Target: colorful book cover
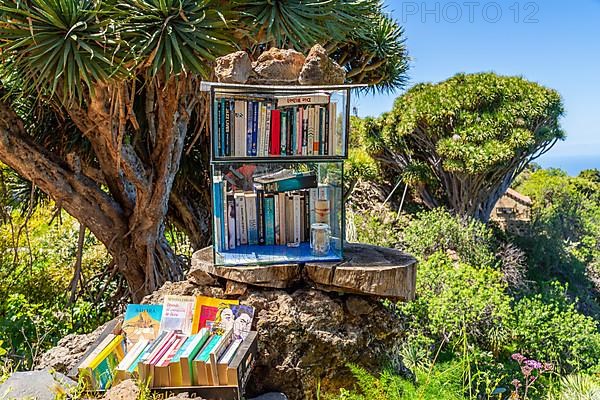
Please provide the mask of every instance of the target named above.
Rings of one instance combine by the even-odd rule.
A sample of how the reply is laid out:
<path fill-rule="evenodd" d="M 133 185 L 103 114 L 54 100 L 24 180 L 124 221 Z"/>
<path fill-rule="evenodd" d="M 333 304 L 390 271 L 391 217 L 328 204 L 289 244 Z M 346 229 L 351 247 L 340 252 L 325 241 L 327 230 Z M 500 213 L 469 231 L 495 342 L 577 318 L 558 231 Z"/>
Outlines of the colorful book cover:
<path fill-rule="evenodd" d="M 238 305 L 240 301 L 234 300 L 213 298 L 204 296 L 196 296 L 196 306 L 194 313 L 195 328 L 193 333 L 197 332 L 204 328 L 208 327 L 208 323 L 216 321 L 220 310 L 228 308 L 233 305 Z"/>
<path fill-rule="evenodd" d="M 233 339 L 245 339 L 251 330 L 251 328 L 255 312 L 254 307 L 247 305 L 241 305 L 232 305 L 231 308 L 234 317 L 233 330 Z"/>
<path fill-rule="evenodd" d="M 160 327 L 160 331 L 179 331 L 187 335 L 192 334 L 192 322 L 196 303 L 196 299 L 192 296 L 182 296 L 168 295 L 164 297 L 163 308 L 163 314 Z"/>
<path fill-rule="evenodd" d="M 252 156 L 252 145 L 253 123 L 253 106 L 251 101 L 247 101 L 246 104 L 246 156 Z"/>
<path fill-rule="evenodd" d="M 273 195 L 265 195 L 264 200 L 265 237 L 265 245 L 275 245 L 274 218 L 274 199 Z"/>
<path fill-rule="evenodd" d="M 251 156 L 257 156 L 258 147 L 259 115 L 259 102 L 253 100 L 252 105 L 252 133 L 251 152 Z"/>
<path fill-rule="evenodd" d="M 154 304 L 128 304 L 125 314 L 122 329 L 126 337 L 128 346 L 133 346 L 141 339 L 155 340 L 158 335 L 160 328 L 160 323 L 162 315 L 163 306 Z"/>

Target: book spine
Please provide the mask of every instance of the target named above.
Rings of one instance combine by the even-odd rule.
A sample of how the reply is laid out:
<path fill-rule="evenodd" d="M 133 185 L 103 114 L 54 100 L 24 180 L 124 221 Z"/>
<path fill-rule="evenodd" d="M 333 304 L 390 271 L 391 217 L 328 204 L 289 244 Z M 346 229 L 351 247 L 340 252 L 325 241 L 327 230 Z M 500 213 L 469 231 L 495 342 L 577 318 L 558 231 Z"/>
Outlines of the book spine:
<path fill-rule="evenodd" d="M 246 103 L 244 101 L 236 100 L 234 104 L 235 104 L 235 120 L 234 129 L 235 133 L 234 138 L 234 147 L 235 151 L 234 153 L 236 157 L 244 157 L 246 154 L 245 144 L 246 142 L 246 114 L 245 107 Z"/>
<path fill-rule="evenodd" d="M 314 155 L 314 135 L 315 131 L 314 118 L 314 111 L 315 111 L 314 107 L 308 107 L 307 130 L 308 137 L 307 144 L 307 155 Z"/>
<path fill-rule="evenodd" d="M 293 202 L 293 247 L 299 247 L 301 240 L 301 206 L 300 195 L 296 193 L 292 196 Z"/>
<path fill-rule="evenodd" d="M 280 218 L 279 213 L 280 215 L 279 206 L 279 198 L 278 194 L 276 194 L 272 197 L 274 208 L 273 207 L 274 213 L 274 244 L 278 244 L 277 245 L 281 244 L 280 223 Z"/>
<path fill-rule="evenodd" d="M 294 228 L 293 195 L 284 194 L 285 198 L 286 207 L 286 240 L 287 246 L 292 247 L 294 246 Z"/>
<path fill-rule="evenodd" d="M 246 151 L 245 156 L 252 156 L 252 144 L 253 110 L 252 102 L 247 100 L 246 105 Z"/>
<path fill-rule="evenodd" d="M 311 226 L 315 221 L 315 208 L 316 202 L 318 195 L 318 189 L 316 188 L 311 188 L 309 191 L 309 222 Z"/>
<path fill-rule="evenodd" d="M 269 156 L 271 149 L 270 150 L 271 139 L 271 118 L 272 104 L 268 101 L 265 106 L 265 124 L 264 141 L 263 156 Z"/>
<path fill-rule="evenodd" d="M 306 204 L 306 200 L 304 196 L 304 193 L 300 193 L 300 242 L 305 242 L 306 240 L 306 234 L 305 236 L 306 228 L 305 214 Z"/>
<path fill-rule="evenodd" d="M 223 124 L 222 101 L 220 100 L 216 100 L 217 102 L 217 128 L 216 135 L 217 141 L 216 139 L 217 145 L 217 153 L 216 153 L 219 157 L 223 155 L 222 146 L 222 136 Z"/>
<path fill-rule="evenodd" d="M 265 245 L 271 245 L 275 244 L 274 221 L 274 199 L 273 195 L 265 195 L 264 198 L 264 208 L 265 230 Z"/>
<path fill-rule="evenodd" d="M 270 141 L 270 150 L 269 154 L 272 155 L 277 156 L 281 154 L 281 114 L 280 110 L 271 110 L 271 118 Z"/>
<path fill-rule="evenodd" d="M 293 107 L 290 111 L 289 120 L 290 118 L 290 135 L 288 139 L 289 146 L 288 150 L 288 154 L 291 155 L 297 154 L 297 116 L 298 110 L 297 112 L 297 107 Z"/>
<path fill-rule="evenodd" d="M 236 212 L 238 232 L 239 245 L 244 245 L 248 244 L 247 227 L 246 207 L 244 195 L 245 194 L 241 193 L 236 196 Z"/>
<path fill-rule="evenodd" d="M 278 193 L 279 213 L 279 227 L 280 239 L 279 244 L 283 245 L 287 245 L 286 226 L 286 197 L 285 193 Z"/>
<path fill-rule="evenodd" d="M 241 241 L 241 228 L 242 224 L 241 205 L 243 201 L 243 198 L 241 202 L 240 200 L 240 196 L 236 193 L 234 196 L 236 223 L 235 222 L 236 230 L 236 246 L 240 246 L 242 244 Z"/>
<path fill-rule="evenodd" d="M 257 139 L 258 141 L 259 118 L 259 103 L 253 100 L 252 105 L 252 133 L 251 156 L 257 156 L 258 146 Z"/>
<path fill-rule="evenodd" d="M 258 139 L 257 156 L 264 156 L 265 152 L 266 144 L 266 104 L 260 101 L 259 106 L 259 122 Z"/>
<path fill-rule="evenodd" d="M 319 155 L 326 155 L 325 151 L 324 150 L 324 125 L 325 119 L 324 121 L 325 108 L 321 107 L 318 108 L 319 112 L 318 119 L 319 120 L 318 125 L 318 151 Z"/>
<path fill-rule="evenodd" d="M 233 143 L 234 141 L 234 104 L 233 100 L 226 100 L 226 129 L 225 133 L 226 135 L 225 139 L 226 149 L 226 155 L 230 156 L 234 155 Z"/>
<path fill-rule="evenodd" d="M 224 250 L 229 250 L 228 231 L 229 233 L 228 226 L 229 221 L 227 213 L 227 186 L 226 182 L 222 182 L 221 189 L 222 189 L 221 206 L 223 212 L 221 221 L 222 227 L 222 244 Z"/>
<path fill-rule="evenodd" d="M 284 155 L 283 156 L 287 155 L 287 147 L 288 125 L 288 113 L 285 111 L 281 112 L 280 113 L 280 155 Z"/>
<path fill-rule="evenodd" d="M 264 190 L 257 190 L 257 219 L 258 241 L 258 245 L 265 245 L 266 241 L 265 234 L 265 226 L 264 203 Z"/>
<path fill-rule="evenodd" d="M 248 230 L 248 244 L 253 245 L 258 244 L 258 229 L 257 220 L 256 197 L 254 193 L 249 195 L 245 195 Z"/>
<path fill-rule="evenodd" d="M 227 195 L 227 207 L 228 229 L 228 248 L 233 250 L 236 246 L 236 214 L 235 201 L 233 195 Z"/>
<path fill-rule="evenodd" d="M 306 190 L 303 194 L 304 202 L 303 212 L 304 224 L 304 235 L 305 241 L 310 241 L 310 209 L 309 211 L 310 205 L 310 192 Z"/>
<path fill-rule="evenodd" d="M 221 113 L 220 141 L 221 145 L 220 150 L 220 155 L 225 157 L 226 153 L 226 144 L 225 140 L 226 120 L 227 120 L 226 115 L 226 111 L 227 107 L 226 100 L 225 98 L 221 98 L 221 108 L 220 115 Z"/>
<path fill-rule="evenodd" d="M 217 99 L 214 99 L 214 103 L 212 119 L 212 131 L 213 151 L 214 156 L 219 156 L 218 136 L 219 128 L 219 103 Z"/>
<path fill-rule="evenodd" d="M 222 191 L 220 187 L 220 182 L 213 182 L 213 206 L 215 215 L 213 228 L 214 232 L 214 244 L 217 251 L 222 251 L 221 238 L 221 220 L 222 216 L 219 205 L 221 204 L 220 198 Z"/>
<path fill-rule="evenodd" d="M 330 123 L 331 127 L 331 147 L 332 155 L 341 155 L 340 148 L 338 147 L 339 143 L 339 137 L 340 135 L 338 131 L 337 124 L 337 110 L 336 103 L 331 103 L 331 119 Z"/>
<path fill-rule="evenodd" d="M 325 112 L 324 119 L 325 119 L 324 126 L 324 154 L 327 155 L 332 155 L 330 152 L 330 145 L 329 147 L 330 139 L 329 141 L 330 135 L 330 107 L 329 105 L 325 108 Z"/>
<path fill-rule="evenodd" d="M 304 156 L 308 155 L 308 129 L 309 113 L 308 109 L 304 108 L 302 111 L 301 125 L 302 127 L 302 143 L 301 154 Z"/>

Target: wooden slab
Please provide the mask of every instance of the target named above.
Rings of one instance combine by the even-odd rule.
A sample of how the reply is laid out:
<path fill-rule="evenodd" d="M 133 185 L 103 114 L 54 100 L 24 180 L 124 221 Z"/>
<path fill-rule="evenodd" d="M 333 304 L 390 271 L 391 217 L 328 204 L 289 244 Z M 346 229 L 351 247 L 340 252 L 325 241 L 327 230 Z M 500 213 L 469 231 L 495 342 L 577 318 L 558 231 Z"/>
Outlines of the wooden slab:
<path fill-rule="evenodd" d="M 335 263 L 307 263 L 304 270 L 306 278 L 313 283 L 317 288 L 322 290 L 369 295 L 407 301 L 414 300 L 415 294 L 417 261 L 412 257 L 398 250 L 363 244 L 348 243 L 344 248 L 344 261 Z"/>
<path fill-rule="evenodd" d="M 206 279 L 206 274 L 212 276 L 226 279 L 232 281 L 258 286 L 276 288 L 281 289 L 291 287 L 301 280 L 302 276 L 301 266 L 294 264 L 288 264 L 280 265 L 227 267 L 214 265 L 212 247 L 208 247 L 194 253 L 192 256 L 191 268 L 187 275 L 188 279 L 199 284 Z"/>

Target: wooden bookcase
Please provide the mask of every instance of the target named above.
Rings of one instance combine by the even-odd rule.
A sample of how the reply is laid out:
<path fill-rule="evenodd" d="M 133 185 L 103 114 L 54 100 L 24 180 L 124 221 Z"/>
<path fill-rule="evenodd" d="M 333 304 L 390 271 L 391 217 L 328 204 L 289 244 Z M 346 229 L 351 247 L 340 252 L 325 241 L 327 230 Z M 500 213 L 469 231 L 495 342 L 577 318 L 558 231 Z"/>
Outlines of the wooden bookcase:
<path fill-rule="evenodd" d="M 210 119 L 213 234 L 214 261 L 216 265 L 260 265 L 325 261 L 338 261 L 342 259 L 345 228 L 343 197 L 343 163 L 348 153 L 350 94 L 353 85 L 331 86 L 271 86 L 216 83 L 203 83 L 204 90 L 210 91 Z M 328 241 L 329 251 L 314 252 L 310 244 L 311 228 L 316 222 L 328 225 L 317 227 L 327 232 Z"/>

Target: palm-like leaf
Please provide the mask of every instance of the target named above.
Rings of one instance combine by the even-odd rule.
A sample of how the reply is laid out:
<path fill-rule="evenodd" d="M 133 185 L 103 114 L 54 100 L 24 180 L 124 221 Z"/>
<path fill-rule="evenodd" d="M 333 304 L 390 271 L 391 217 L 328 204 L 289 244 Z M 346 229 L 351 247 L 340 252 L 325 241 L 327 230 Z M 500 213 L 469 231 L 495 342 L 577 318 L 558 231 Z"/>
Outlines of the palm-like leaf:
<path fill-rule="evenodd" d="M 280 47 L 290 47 L 300 51 L 310 48 L 316 43 L 321 43 L 328 40 L 343 41 L 358 24 L 362 23 L 361 18 L 364 14 L 376 12 L 380 9 L 379 1 L 373 0 L 308 0 L 254 0 L 252 1 L 239 1 L 239 8 L 246 17 L 245 22 L 249 27 L 256 44 L 274 45 Z"/>
<path fill-rule="evenodd" d="M 140 66 L 147 67 L 151 77 L 164 73 L 165 78 L 184 72 L 196 72 L 207 78 L 211 72 L 211 66 L 205 62 L 225 54 L 233 49 L 233 44 L 227 33 L 229 23 L 232 19 L 232 14 L 221 5 L 209 0 L 127 0 L 116 2 L 115 8 L 130 15 L 118 30 L 128 43 Z"/>
<path fill-rule="evenodd" d="M 106 80 L 116 74 L 124 72 L 115 56 L 115 52 L 119 47 L 116 37 L 111 32 L 112 20 L 104 16 L 100 7 L 101 2 L 95 2 L 91 0 L 32 0 L 15 2 L 5 1 L 0 4 L 0 41 L 1 57 L 7 64 L 6 71 L 18 71 L 24 90 L 52 97 L 59 93 L 62 102 L 68 102 L 74 99 L 82 100 L 86 88 L 93 91 L 93 82 Z"/>

